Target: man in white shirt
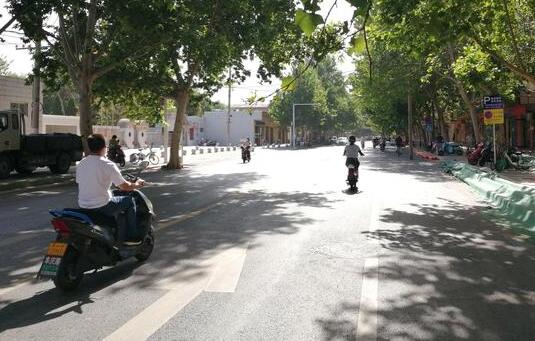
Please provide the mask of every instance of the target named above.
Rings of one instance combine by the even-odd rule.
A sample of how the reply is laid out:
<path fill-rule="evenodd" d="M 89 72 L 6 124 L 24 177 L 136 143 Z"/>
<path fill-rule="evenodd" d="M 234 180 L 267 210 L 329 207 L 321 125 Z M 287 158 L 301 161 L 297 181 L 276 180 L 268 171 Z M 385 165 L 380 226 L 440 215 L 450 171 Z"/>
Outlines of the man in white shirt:
<path fill-rule="evenodd" d="M 78 185 L 79 192 L 78 197 L 78 203 L 81 208 L 92 209 L 106 216 L 112 217 L 116 219 L 118 223 L 118 229 L 117 238 L 119 242 L 124 242 L 125 245 L 137 245 L 141 243 L 137 238 L 136 233 L 136 211 L 134 199 L 130 196 L 112 196 L 110 189 L 112 183 L 120 189 L 124 191 L 130 191 L 144 186 L 144 181 L 139 179 L 134 183 L 125 180 L 115 163 L 105 158 L 106 150 L 105 140 L 103 136 L 99 134 L 95 134 L 88 137 L 88 146 L 91 153 L 81 160 L 76 169 L 76 181 Z"/>
<path fill-rule="evenodd" d="M 360 165 L 358 158 L 359 154 L 362 156 L 364 156 L 361 149 L 358 145 L 355 144 L 356 140 L 355 136 L 350 136 L 349 139 L 349 145 L 346 146 L 344 150 L 344 154 L 342 155 L 346 156 L 346 166 L 350 165 L 348 164 L 353 164 L 357 170 L 358 172 L 359 163 Z"/>

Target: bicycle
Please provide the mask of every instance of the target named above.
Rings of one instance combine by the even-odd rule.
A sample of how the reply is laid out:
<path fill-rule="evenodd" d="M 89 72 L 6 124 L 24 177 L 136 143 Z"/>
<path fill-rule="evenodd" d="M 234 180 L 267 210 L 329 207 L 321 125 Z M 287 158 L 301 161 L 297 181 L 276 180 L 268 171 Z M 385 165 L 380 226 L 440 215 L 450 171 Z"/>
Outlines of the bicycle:
<path fill-rule="evenodd" d="M 153 152 L 153 146 L 151 143 L 148 154 L 143 153 L 143 148 L 138 148 L 139 152 L 130 155 L 130 162 L 133 164 L 137 164 L 146 159 L 152 164 L 155 165 L 159 164 L 160 160 L 158 156 L 154 150 Z"/>

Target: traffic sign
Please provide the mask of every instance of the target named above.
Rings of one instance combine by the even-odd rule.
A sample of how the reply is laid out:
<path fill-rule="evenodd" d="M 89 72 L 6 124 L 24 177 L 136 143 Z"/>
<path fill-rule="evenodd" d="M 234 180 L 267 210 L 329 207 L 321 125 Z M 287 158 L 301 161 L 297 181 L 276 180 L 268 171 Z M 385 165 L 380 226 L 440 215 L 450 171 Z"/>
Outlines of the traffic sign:
<path fill-rule="evenodd" d="M 483 108 L 486 109 L 503 109 L 504 105 L 503 104 L 502 97 L 500 96 L 485 96 L 483 99 Z"/>
<path fill-rule="evenodd" d="M 484 124 L 486 125 L 503 124 L 504 122 L 504 110 L 502 109 L 485 109 L 484 112 Z"/>

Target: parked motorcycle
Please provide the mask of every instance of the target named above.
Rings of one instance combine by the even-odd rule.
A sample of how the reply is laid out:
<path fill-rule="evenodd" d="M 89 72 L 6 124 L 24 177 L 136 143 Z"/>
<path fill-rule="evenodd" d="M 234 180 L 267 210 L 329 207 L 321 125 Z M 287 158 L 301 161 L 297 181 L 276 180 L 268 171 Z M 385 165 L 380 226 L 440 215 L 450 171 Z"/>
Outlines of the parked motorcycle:
<path fill-rule="evenodd" d="M 479 166 L 483 167 L 487 164 L 485 163 L 491 163 L 491 169 L 493 166 L 493 146 L 491 143 L 487 143 L 483 149 L 481 153 L 481 157 L 478 161 Z"/>
<path fill-rule="evenodd" d="M 460 145 L 454 142 L 445 142 L 443 150 L 445 155 L 463 155 L 463 150 Z"/>
<path fill-rule="evenodd" d="M 468 151 L 466 156 L 467 156 L 468 163 L 472 165 L 477 165 L 479 160 L 481 157 L 482 152 L 485 147 L 485 145 L 484 143 L 480 143 L 478 144 L 477 144 L 474 150 Z"/>
<path fill-rule="evenodd" d="M 70 208 L 49 211 L 53 217 L 51 223 L 57 234 L 55 241 L 50 243 L 38 274 L 37 278 L 52 279 L 56 287 L 63 291 L 75 290 L 80 284 L 86 272 L 100 269 L 105 266 L 114 266 L 119 262 L 134 257 L 141 262 L 149 259 L 154 247 L 154 233 L 153 220 L 155 215 L 151 201 L 139 190 L 128 192 L 113 190 L 113 196 L 133 196 L 136 205 L 138 238 L 143 242 L 139 245 L 133 246 L 118 245 L 117 240 L 118 229 L 115 219 L 104 216 L 90 209 Z M 135 181 L 138 177 L 128 176 L 129 180 Z"/>
<path fill-rule="evenodd" d="M 346 181 L 349 186 L 350 186 L 349 190 L 353 192 L 359 191 L 356 185 L 358 181 L 358 171 L 356 163 L 352 162 L 348 162 L 347 166 L 348 170 L 347 180 Z"/>
<path fill-rule="evenodd" d="M 470 165 L 478 165 L 482 167 L 486 165 L 486 163 L 491 163 L 491 169 L 493 166 L 493 147 L 491 143 L 479 143 L 473 151 L 467 152 L 467 159 Z"/>
<path fill-rule="evenodd" d="M 246 146 L 241 146 L 241 156 L 244 164 L 247 160 L 247 162 L 250 162 L 251 158 L 251 150 L 250 152 L 251 147 L 250 146 L 244 147 Z"/>
<path fill-rule="evenodd" d="M 108 148 L 107 154 L 107 158 L 113 162 L 119 164 L 120 168 L 125 166 L 125 155 L 120 145 L 119 145 L 112 147 Z"/>

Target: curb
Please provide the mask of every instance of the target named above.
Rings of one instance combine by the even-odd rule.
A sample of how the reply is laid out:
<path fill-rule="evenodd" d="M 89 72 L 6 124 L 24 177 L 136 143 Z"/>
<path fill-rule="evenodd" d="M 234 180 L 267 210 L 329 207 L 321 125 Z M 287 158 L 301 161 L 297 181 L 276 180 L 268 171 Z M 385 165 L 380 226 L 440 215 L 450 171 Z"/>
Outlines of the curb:
<path fill-rule="evenodd" d="M 535 188 L 516 184 L 512 182 L 499 177 L 493 172 L 485 172 L 476 167 L 459 162 L 446 161 L 441 164 L 442 169 L 446 172 L 451 174 L 467 184 L 488 201 L 494 205 L 501 213 L 513 221 L 519 224 L 521 230 L 533 236 L 535 235 Z"/>
<path fill-rule="evenodd" d="M 5 194 L 24 189 L 34 189 L 53 186 L 73 184 L 75 183 L 75 171 L 64 174 L 55 174 L 43 173 L 43 176 L 38 175 L 34 177 L 18 179 L 10 181 L 0 182 L 0 193 Z M 137 171 L 138 167 L 128 167 L 120 170 L 122 174 L 130 172 Z M 147 168 L 158 168 L 162 165 L 156 165 Z"/>

